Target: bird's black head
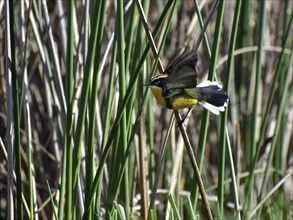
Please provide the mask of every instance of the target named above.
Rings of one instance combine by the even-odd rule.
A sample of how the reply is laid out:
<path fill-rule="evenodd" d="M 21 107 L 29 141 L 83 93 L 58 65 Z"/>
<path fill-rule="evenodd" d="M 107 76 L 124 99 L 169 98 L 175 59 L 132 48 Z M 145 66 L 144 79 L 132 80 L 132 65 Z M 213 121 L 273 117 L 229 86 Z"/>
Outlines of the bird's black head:
<path fill-rule="evenodd" d="M 163 88 L 166 84 L 168 80 L 168 75 L 166 74 L 160 74 L 158 75 L 157 75 L 152 78 L 151 79 L 146 86 L 153 86 Z"/>

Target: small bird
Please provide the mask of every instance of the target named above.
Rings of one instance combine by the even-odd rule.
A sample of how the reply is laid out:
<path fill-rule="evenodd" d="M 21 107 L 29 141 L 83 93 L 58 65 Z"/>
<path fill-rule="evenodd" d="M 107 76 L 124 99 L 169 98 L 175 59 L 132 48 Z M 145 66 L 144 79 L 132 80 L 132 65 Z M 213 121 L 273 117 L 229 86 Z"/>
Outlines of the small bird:
<path fill-rule="evenodd" d="M 197 73 L 196 64 L 198 60 L 198 56 L 196 51 L 192 49 L 186 49 L 183 53 L 175 56 L 169 63 L 165 71 L 161 74 L 152 77 L 146 85 L 150 88 L 158 103 L 164 107 L 170 109 L 180 109 L 187 108 L 189 109 L 183 120 L 178 124 L 182 124 L 191 109 L 194 105 L 199 104 L 206 109 L 216 115 L 218 115 L 225 110 L 229 96 L 222 90 L 222 86 L 215 81 L 213 82 L 209 81 L 205 81 L 197 85 Z"/>

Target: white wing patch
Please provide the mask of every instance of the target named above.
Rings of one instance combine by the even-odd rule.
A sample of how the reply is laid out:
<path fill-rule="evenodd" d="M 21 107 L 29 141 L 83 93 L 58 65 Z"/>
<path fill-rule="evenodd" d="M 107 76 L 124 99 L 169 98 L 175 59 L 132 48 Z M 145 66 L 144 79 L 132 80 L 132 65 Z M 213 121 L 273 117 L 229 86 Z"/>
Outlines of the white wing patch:
<path fill-rule="evenodd" d="M 197 87 L 205 87 L 209 86 L 214 85 L 218 86 L 221 90 L 222 86 L 223 85 L 221 85 L 216 81 L 210 82 L 212 81 L 206 80 L 208 81 L 205 81 L 197 85 Z"/>
<path fill-rule="evenodd" d="M 221 113 L 219 112 L 224 112 L 225 110 L 224 106 L 217 107 L 208 103 L 204 101 L 199 102 L 200 105 L 209 111 L 216 115 L 218 115 Z"/>

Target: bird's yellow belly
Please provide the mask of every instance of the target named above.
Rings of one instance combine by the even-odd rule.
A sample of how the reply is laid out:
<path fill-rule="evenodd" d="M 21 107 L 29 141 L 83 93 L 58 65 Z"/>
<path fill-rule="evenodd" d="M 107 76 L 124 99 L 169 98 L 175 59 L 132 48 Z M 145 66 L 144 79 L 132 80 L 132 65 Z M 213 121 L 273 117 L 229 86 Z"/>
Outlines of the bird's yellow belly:
<path fill-rule="evenodd" d="M 162 95 L 162 89 L 160 88 L 151 86 L 150 88 L 155 98 L 160 105 L 166 108 L 167 108 L 167 105 L 165 99 Z"/>
<path fill-rule="evenodd" d="M 151 90 L 158 103 L 162 106 L 166 108 L 175 109 L 191 108 L 194 105 L 198 103 L 198 100 L 190 97 L 191 96 L 176 95 L 169 98 L 168 100 L 171 105 L 168 106 L 166 102 L 166 97 L 165 99 L 162 95 L 162 89 L 160 88 L 155 87 L 151 87 Z"/>
<path fill-rule="evenodd" d="M 198 103 L 198 100 L 190 98 L 184 97 L 177 97 L 173 99 L 172 100 L 172 109 L 177 109 L 190 108 L 194 105 Z"/>

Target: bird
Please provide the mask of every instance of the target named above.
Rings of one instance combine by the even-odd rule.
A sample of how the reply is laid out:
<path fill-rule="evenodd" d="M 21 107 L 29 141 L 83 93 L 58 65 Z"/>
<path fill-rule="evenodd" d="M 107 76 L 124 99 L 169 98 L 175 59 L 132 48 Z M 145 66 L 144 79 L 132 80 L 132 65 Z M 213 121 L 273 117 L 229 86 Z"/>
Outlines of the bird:
<path fill-rule="evenodd" d="M 208 80 L 197 84 L 197 78 L 198 72 L 196 68 L 196 64 L 198 60 L 198 53 L 193 49 L 186 49 L 181 53 L 175 53 L 176 55 L 171 59 L 164 72 L 153 77 L 149 80 L 146 86 L 150 88 L 155 98 L 159 104 L 165 108 L 175 110 L 189 108 L 187 113 L 179 124 L 182 124 L 188 114 L 194 105 L 198 104 L 212 113 L 218 115 L 222 112 L 224 112 L 229 98 L 228 94 L 222 90 L 222 86 L 216 81 L 210 81 Z"/>

